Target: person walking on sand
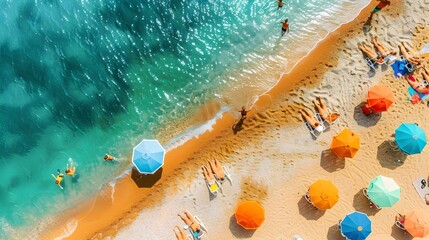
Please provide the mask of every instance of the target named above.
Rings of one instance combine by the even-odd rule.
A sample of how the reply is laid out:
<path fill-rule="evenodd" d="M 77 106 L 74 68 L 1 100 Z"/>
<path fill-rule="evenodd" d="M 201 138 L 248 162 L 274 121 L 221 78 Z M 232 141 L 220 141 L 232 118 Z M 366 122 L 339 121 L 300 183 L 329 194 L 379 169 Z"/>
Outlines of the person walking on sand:
<path fill-rule="evenodd" d="M 105 154 L 104 156 L 104 160 L 107 161 L 113 161 L 114 159 L 114 157 L 108 154 Z"/>
<path fill-rule="evenodd" d="M 239 111 L 241 114 L 241 119 L 244 119 L 242 120 L 246 119 L 247 112 L 249 112 L 245 109 L 244 105 L 240 111 Z"/>
<path fill-rule="evenodd" d="M 391 2 L 388 0 L 376 0 L 379 1 L 378 5 L 373 9 L 372 13 L 374 13 L 378 12 L 385 7 L 385 6 L 390 5 Z"/>
<path fill-rule="evenodd" d="M 289 33 L 289 25 L 287 17 L 284 22 L 279 22 L 282 23 L 282 35 L 281 33 L 282 37 L 286 32 Z"/>
<path fill-rule="evenodd" d="M 284 4 L 283 0 L 277 0 L 278 5 L 278 9 L 277 10 L 281 9 Z"/>

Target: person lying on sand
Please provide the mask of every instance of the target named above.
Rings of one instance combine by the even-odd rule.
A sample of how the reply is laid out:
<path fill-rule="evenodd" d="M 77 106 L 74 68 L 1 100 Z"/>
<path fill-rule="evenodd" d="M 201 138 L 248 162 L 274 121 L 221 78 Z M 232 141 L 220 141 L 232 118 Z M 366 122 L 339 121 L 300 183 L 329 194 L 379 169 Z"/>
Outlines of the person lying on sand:
<path fill-rule="evenodd" d="M 317 111 L 324 120 L 329 122 L 330 123 L 334 122 L 340 115 L 337 113 L 330 113 L 326 106 L 325 105 L 322 101 L 321 97 L 317 97 L 318 101 L 318 103 L 315 101 L 313 101 L 314 106 Z"/>
<path fill-rule="evenodd" d="M 419 56 L 418 58 L 418 53 L 417 53 L 411 48 L 407 46 L 402 42 L 398 46 L 402 55 L 404 56 L 407 61 L 415 65 L 419 65 L 422 61 L 422 60 Z"/>
<path fill-rule="evenodd" d="M 305 109 L 305 108 L 301 111 L 301 115 L 304 121 L 310 124 L 311 127 L 316 130 L 320 132 L 323 131 L 323 127 L 321 125 L 308 109 Z"/>
<path fill-rule="evenodd" d="M 423 71 L 421 73 L 424 80 L 429 83 L 429 71 L 425 68 L 423 68 Z"/>
<path fill-rule="evenodd" d="M 410 86 L 417 92 L 425 94 L 429 94 L 429 86 L 425 86 L 415 79 L 414 76 L 410 75 L 411 76 L 406 77 L 406 79 Z"/>
<path fill-rule="evenodd" d="M 190 227 L 194 235 L 194 236 L 198 236 L 202 230 L 201 226 L 196 221 L 192 215 L 187 211 L 185 209 L 184 214 L 180 214 L 179 212 L 178 216 L 185 222 L 186 225 Z"/>
<path fill-rule="evenodd" d="M 202 168 L 203 172 L 203 175 L 205 180 L 210 186 L 216 183 L 215 180 L 215 176 L 214 178 L 213 172 L 208 170 L 207 166 L 203 166 Z"/>
<path fill-rule="evenodd" d="M 66 170 L 65 171 L 66 175 L 73 176 L 74 176 L 74 175 L 76 171 L 76 167 L 72 165 L 74 164 L 72 163 L 71 163 L 69 168 L 68 166 Z"/>
<path fill-rule="evenodd" d="M 222 167 L 221 163 L 216 159 L 214 159 L 212 163 L 212 161 L 208 161 L 209 163 L 209 165 L 216 178 L 222 182 L 225 180 L 225 174 Z"/>
<path fill-rule="evenodd" d="M 364 43 L 360 43 L 359 45 L 358 43 L 358 48 L 364 53 L 373 61 L 377 62 L 378 63 L 383 63 L 384 59 L 383 58 L 378 56 L 378 55 L 373 48 L 369 46 Z"/>
<path fill-rule="evenodd" d="M 376 36 L 372 38 L 372 41 L 374 45 L 377 50 L 381 55 L 384 58 L 389 56 L 396 55 L 396 52 L 392 51 L 391 51 L 385 46 L 378 41 L 378 37 Z"/>
<path fill-rule="evenodd" d="M 183 230 L 178 226 L 176 225 L 173 229 L 174 232 L 177 239 L 178 240 L 187 240 L 187 237 Z"/>

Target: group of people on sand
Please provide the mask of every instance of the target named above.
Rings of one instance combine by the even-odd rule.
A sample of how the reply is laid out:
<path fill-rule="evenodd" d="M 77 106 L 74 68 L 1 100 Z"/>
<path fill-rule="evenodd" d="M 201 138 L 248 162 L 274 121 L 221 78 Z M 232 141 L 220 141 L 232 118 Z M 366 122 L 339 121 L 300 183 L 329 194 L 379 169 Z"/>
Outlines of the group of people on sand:
<path fill-rule="evenodd" d="M 358 44 L 358 48 L 364 53 L 373 61 L 378 63 L 381 64 L 385 62 L 386 58 L 388 62 L 396 58 L 396 56 L 395 58 L 396 52 L 392 50 L 391 50 L 383 44 L 377 39 L 379 38 L 375 36 L 371 40 L 375 48 L 375 49 L 369 45 L 364 42 Z"/>
<path fill-rule="evenodd" d="M 338 113 L 334 113 L 330 112 L 322 100 L 321 97 L 317 97 L 317 101 L 313 101 L 313 104 L 315 109 L 322 119 L 323 120 L 329 122 L 327 123 L 332 123 L 338 119 L 340 115 Z M 319 132 L 322 132 L 324 128 L 322 125 L 323 123 L 319 122 L 319 121 L 315 116 L 313 112 L 312 112 L 307 108 L 303 108 L 301 112 L 301 116 L 305 122 L 306 122 L 314 129 Z"/>
<path fill-rule="evenodd" d="M 55 184 L 57 184 L 62 190 L 63 188 L 61 184 L 61 183 L 63 180 L 64 176 L 61 172 L 59 168 L 57 171 L 57 176 L 51 175 L 53 176 L 55 180 Z M 74 164 L 72 163 L 70 163 L 70 167 L 67 163 L 67 167 L 65 171 L 65 174 L 72 177 L 74 176 L 76 171 L 76 167 L 72 165 Z"/>

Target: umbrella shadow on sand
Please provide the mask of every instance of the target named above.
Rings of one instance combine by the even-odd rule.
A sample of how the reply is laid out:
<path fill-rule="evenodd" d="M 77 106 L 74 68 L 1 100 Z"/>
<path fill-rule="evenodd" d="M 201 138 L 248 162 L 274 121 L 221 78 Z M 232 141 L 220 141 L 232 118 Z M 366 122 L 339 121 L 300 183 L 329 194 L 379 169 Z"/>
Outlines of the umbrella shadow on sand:
<path fill-rule="evenodd" d="M 242 238 L 248 238 L 252 237 L 256 230 L 247 230 L 242 227 L 238 224 L 234 214 L 230 217 L 229 227 L 231 231 L 231 232 L 235 237 Z"/>
<path fill-rule="evenodd" d="M 394 169 L 402 165 L 407 157 L 407 155 L 400 150 L 395 147 L 393 142 L 390 140 L 386 140 L 378 146 L 377 153 L 377 158 L 380 163 L 381 166 L 385 168 Z"/>
<path fill-rule="evenodd" d="M 363 107 L 366 103 L 367 102 L 362 102 L 354 108 L 354 110 L 353 117 L 358 125 L 366 127 L 375 126 L 377 123 L 381 118 L 381 113 L 373 113 L 368 116 L 364 115 L 362 111 L 362 105 Z"/>
<path fill-rule="evenodd" d="M 321 157 L 320 166 L 327 171 L 331 173 L 345 168 L 345 160 L 344 158 L 340 158 L 333 153 L 331 149 L 327 149 L 321 152 Z"/>
<path fill-rule="evenodd" d="M 353 206 L 356 211 L 359 211 L 365 213 L 369 216 L 372 216 L 378 213 L 381 209 L 377 209 L 375 206 L 371 208 L 369 199 L 364 195 L 362 189 L 361 190 L 357 192 L 354 196 L 353 201 Z"/>
<path fill-rule="evenodd" d="M 163 169 L 162 167 L 159 169 L 153 174 L 149 174 L 145 175 L 146 174 L 142 174 L 134 167 L 132 168 L 131 177 L 132 179 L 136 184 L 139 188 L 150 188 L 155 185 L 156 182 L 161 179 Z"/>
<path fill-rule="evenodd" d="M 336 224 L 329 227 L 327 235 L 327 239 L 329 240 L 333 240 L 344 239 L 344 237 L 342 236 L 340 231 L 338 227 L 338 224 Z M 340 218 L 339 221 L 341 220 Z"/>
<path fill-rule="evenodd" d="M 317 220 L 324 215 L 326 211 L 318 209 L 310 204 L 305 198 L 305 196 L 301 196 L 303 197 L 298 201 L 298 205 L 299 213 L 308 220 Z"/>
<path fill-rule="evenodd" d="M 406 231 L 401 229 L 394 224 L 392 226 L 391 236 L 395 239 L 398 240 L 410 240 L 414 238 Z M 394 221 L 393 219 L 392 223 Z"/>

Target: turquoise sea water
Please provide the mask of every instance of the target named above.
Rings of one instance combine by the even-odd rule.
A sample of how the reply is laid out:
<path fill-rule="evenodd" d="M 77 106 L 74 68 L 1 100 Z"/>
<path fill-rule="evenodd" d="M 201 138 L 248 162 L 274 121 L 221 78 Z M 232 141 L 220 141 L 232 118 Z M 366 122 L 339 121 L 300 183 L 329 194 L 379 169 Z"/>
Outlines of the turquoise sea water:
<path fill-rule="evenodd" d="M 37 235 L 52 218 L 96 193 L 105 184 L 112 181 L 130 167 L 128 160 L 132 147 L 144 138 L 155 138 L 178 132 L 177 127 L 209 101 L 219 102 L 224 112 L 252 102 L 259 95 L 274 85 L 282 72 L 287 71 L 321 39 L 341 24 L 355 17 L 368 0 L 287 0 L 283 9 L 277 11 L 276 1 L 256 0 L 214 1 L 210 0 L 164 1 L 142 0 L 106 0 L 102 1 L 46 0 L 7 0 L 0 2 L 0 124 L 0 239 L 19 239 Z M 59 168 L 62 172 L 70 161 L 79 167 L 76 178 L 65 178 L 63 192 L 54 183 L 52 176 Z M 292 32 L 280 38 L 281 21 L 288 16 Z M 104 162 L 102 156 L 107 152 L 119 158 L 117 163 Z M 164 145 L 174 145 L 184 134 L 172 134 L 176 137 Z M 187 131 L 187 136 L 199 133 L 192 129 Z M 192 123 L 187 123 L 184 127 L 192 127 Z"/>

